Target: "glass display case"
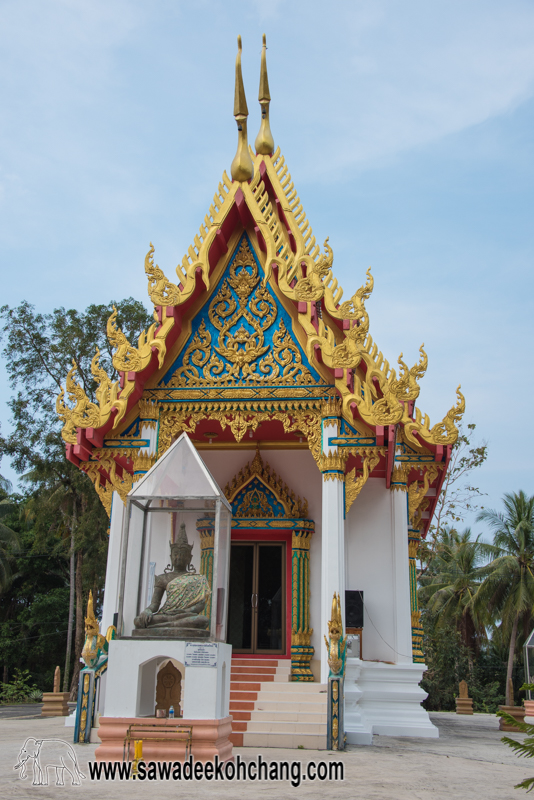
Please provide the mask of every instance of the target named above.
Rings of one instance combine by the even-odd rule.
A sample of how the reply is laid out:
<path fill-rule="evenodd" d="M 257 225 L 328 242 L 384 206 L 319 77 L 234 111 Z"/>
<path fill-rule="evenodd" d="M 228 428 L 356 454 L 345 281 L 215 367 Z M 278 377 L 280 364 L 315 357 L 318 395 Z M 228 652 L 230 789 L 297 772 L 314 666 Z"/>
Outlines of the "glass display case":
<path fill-rule="evenodd" d="M 524 655 L 525 682 L 529 684 L 534 683 L 534 631 L 532 631 L 528 637 L 523 647 Z M 533 692 L 527 691 L 528 700 L 532 700 L 532 696 Z"/>
<path fill-rule="evenodd" d="M 187 435 L 182 434 L 141 480 L 134 485 L 127 498 L 122 534 L 119 587 L 118 636 L 124 638 L 143 635 L 149 638 L 188 638 L 188 624 L 198 628 L 197 638 L 204 636 L 211 641 L 226 641 L 226 632 L 231 526 L 231 507 Z M 184 633 L 179 627 L 183 618 L 189 620 Z M 171 587 L 170 582 L 175 576 L 181 577 Z"/>

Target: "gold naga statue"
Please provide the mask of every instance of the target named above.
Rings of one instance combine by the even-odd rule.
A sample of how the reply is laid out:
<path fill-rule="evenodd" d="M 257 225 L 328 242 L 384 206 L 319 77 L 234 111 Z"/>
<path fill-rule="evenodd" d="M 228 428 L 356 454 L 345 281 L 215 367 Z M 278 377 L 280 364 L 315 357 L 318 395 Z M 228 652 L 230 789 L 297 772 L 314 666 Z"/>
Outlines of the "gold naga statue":
<path fill-rule="evenodd" d="M 211 594 L 209 585 L 204 575 L 198 574 L 191 566 L 191 562 L 193 545 L 188 542 L 185 526 L 182 522 L 177 541 L 170 544 L 171 552 L 172 571 L 156 576 L 151 604 L 134 620 L 135 629 L 133 633 L 134 637 L 187 639 L 194 638 L 205 638 L 209 636 L 209 617 L 202 613 Z M 159 608 L 165 591 L 166 597 L 164 604 Z"/>
<path fill-rule="evenodd" d="M 328 662 L 331 674 L 336 675 L 343 674 L 344 670 L 347 642 L 347 636 L 343 637 L 343 627 L 339 594 L 334 593 L 332 604 L 331 620 L 328 622 L 329 638 L 324 637 L 328 655 Z"/>

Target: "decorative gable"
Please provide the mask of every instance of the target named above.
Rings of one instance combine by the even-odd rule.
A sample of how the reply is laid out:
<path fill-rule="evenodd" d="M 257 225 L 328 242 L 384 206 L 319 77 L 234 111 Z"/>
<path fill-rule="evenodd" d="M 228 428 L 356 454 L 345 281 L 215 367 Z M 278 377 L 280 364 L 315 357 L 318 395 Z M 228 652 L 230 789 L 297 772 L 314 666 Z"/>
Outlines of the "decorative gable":
<path fill-rule="evenodd" d="M 264 279 L 264 273 L 247 236 L 243 235 L 211 298 L 192 322 L 192 333 L 182 352 L 160 383 L 160 388 L 186 390 L 195 387 L 217 388 L 224 387 L 251 387 L 274 386 L 287 387 L 292 395 L 291 387 L 326 385 L 308 361 L 302 349 L 292 334 L 291 317 L 278 301 Z M 188 391 L 171 393 L 174 400 L 190 396 Z"/>
<path fill-rule="evenodd" d="M 253 461 L 245 465 L 225 488 L 224 493 L 232 507 L 233 520 L 245 518 L 274 518 L 278 519 L 297 518 L 305 518 L 308 513 L 308 500 L 296 497 L 294 493 L 267 463 L 263 462 L 258 448 Z"/>

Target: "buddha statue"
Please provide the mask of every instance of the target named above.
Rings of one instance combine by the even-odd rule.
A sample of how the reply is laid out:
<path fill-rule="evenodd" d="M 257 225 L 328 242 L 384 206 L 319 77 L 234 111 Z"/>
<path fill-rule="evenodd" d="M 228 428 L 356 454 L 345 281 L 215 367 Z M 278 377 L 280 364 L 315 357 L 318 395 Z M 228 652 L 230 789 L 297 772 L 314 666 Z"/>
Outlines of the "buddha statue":
<path fill-rule="evenodd" d="M 170 545 L 173 570 L 156 576 L 151 603 L 134 621 L 135 630 L 132 632 L 134 637 L 188 639 L 209 637 L 209 618 L 201 614 L 211 593 L 209 585 L 204 575 L 198 574 L 190 567 L 193 545 L 188 543 L 185 524 L 181 524 L 177 541 Z M 160 609 L 160 604 L 166 591 L 166 599 Z"/>

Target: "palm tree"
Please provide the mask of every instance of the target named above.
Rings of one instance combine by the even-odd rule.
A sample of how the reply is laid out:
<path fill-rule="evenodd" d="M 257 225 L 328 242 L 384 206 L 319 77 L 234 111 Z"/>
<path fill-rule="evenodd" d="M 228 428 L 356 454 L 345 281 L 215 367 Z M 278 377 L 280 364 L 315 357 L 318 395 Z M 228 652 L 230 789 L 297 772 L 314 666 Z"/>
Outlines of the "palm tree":
<path fill-rule="evenodd" d="M 464 644 L 472 655 L 476 651 L 477 635 L 484 632 L 484 626 L 481 619 L 482 615 L 474 610 L 473 601 L 481 580 L 480 570 L 490 556 L 495 555 L 495 547 L 479 540 L 480 536 L 473 540 L 471 530 L 467 529 L 460 533 L 454 528 L 445 527 L 440 531 L 437 552 L 437 556 L 433 559 L 431 575 L 420 581 L 423 585 L 419 592 L 419 597 L 431 614 L 436 617 L 438 626 L 453 624 L 459 631 Z"/>
<path fill-rule="evenodd" d="M 498 556 L 482 570 L 484 578 L 475 596 L 473 606 L 478 609 L 486 609 L 500 620 L 504 631 L 509 632 L 509 639 L 506 690 L 506 704 L 510 705 L 512 700 L 510 688 L 519 621 L 523 616 L 532 614 L 534 607 L 534 496 L 529 497 L 521 490 L 519 493 L 506 493 L 503 498 L 504 512 L 497 512 L 489 509 L 481 511 L 476 520 L 486 522 L 493 534 L 493 540 Z"/>
<path fill-rule="evenodd" d="M 20 550 L 20 543 L 18 534 L 2 522 L 1 519 L 14 510 L 16 506 L 10 496 L 12 489 L 12 484 L 0 474 L 0 594 L 6 591 L 10 584 L 12 579 L 12 573 L 10 564 L 11 556 Z"/>

